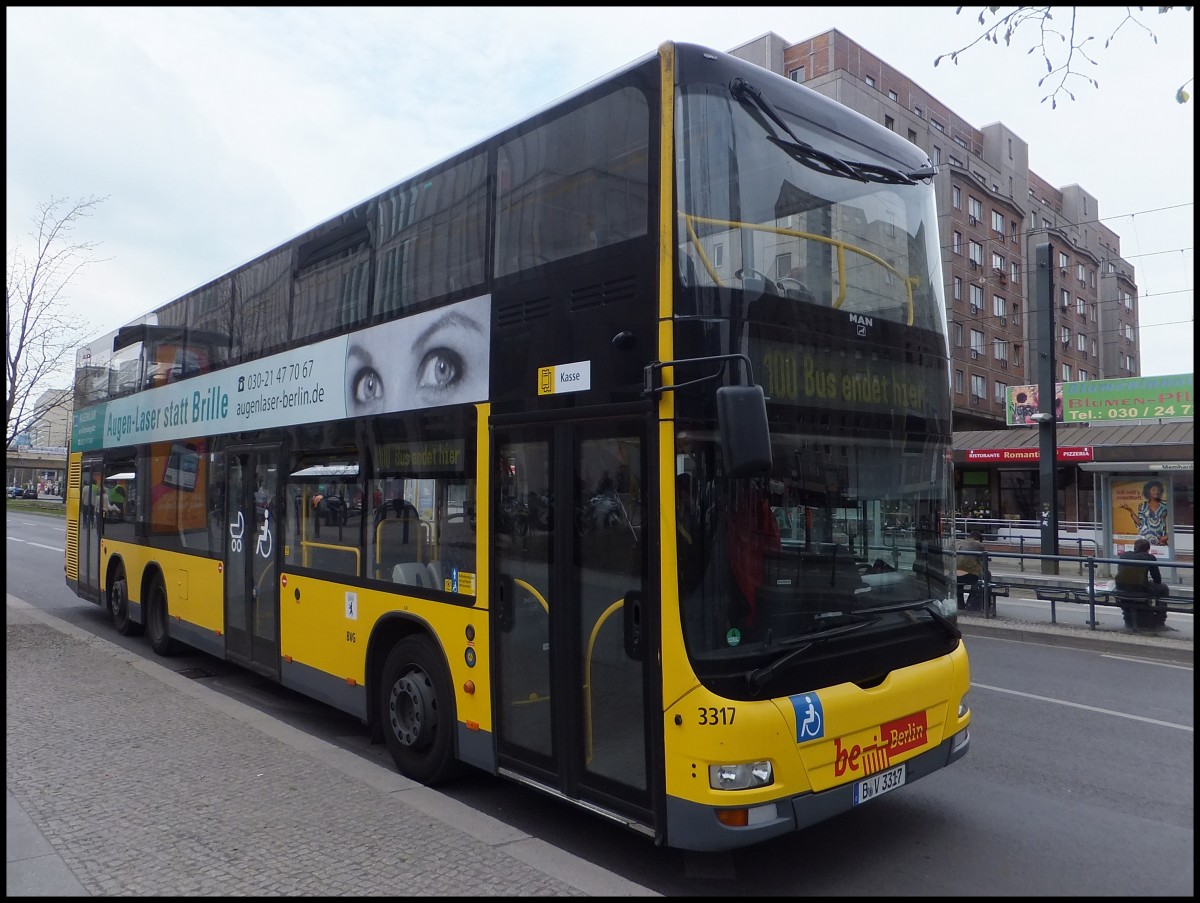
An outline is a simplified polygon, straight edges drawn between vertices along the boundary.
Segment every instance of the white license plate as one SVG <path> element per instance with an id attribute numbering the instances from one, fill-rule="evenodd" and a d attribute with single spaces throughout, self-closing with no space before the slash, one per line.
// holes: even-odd
<path id="1" fill-rule="evenodd" d="M 856 782 L 853 788 L 853 805 L 859 805 L 904 785 L 906 780 L 906 764 L 901 764 Z"/>

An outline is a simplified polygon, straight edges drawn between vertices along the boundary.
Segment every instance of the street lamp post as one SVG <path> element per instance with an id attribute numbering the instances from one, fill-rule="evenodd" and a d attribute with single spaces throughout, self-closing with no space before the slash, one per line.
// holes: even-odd
<path id="1" fill-rule="evenodd" d="M 1057 465 L 1055 383 L 1055 317 L 1052 248 L 1049 242 L 1038 245 L 1036 249 L 1036 283 L 1035 302 L 1038 308 L 1037 313 L 1039 412 L 1031 417 L 1038 423 L 1039 433 L 1040 509 L 1041 554 L 1058 556 Z M 1059 574 L 1058 561 L 1042 559 L 1042 574 Z"/>

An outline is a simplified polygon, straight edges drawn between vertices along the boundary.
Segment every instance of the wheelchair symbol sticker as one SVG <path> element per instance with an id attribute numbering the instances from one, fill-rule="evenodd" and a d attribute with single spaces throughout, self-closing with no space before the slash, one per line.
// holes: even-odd
<path id="1" fill-rule="evenodd" d="M 819 739 L 824 736 L 823 711 L 823 706 L 819 697 L 816 693 L 808 693 L 790 697 L 796 715 L 797 733 L 797 743 Z"/>

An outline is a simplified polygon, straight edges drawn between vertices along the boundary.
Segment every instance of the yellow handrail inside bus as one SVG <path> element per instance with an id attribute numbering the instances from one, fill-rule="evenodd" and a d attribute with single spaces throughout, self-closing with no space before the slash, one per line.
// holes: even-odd
<path id="1" fill-rule="evenodd" d="M 624 597 L 613 602 L 598 619 L 590 634 L 585 659 L 585 680 L 584 684 L 585 698 L 585 723 L 587 756 L 585 764 L 590 764 L 593 754 L 592 706 L 591 693 L 591 667 L 594 648 L 600 629 L 608 618 L 624 605 Z"/>
<path id="2" fill-rule="evenodd" d="M 920 277 L 916 275 L 906 276 L 884 259 L 864 248 L 839 240 L 817 234 L 767 225 L 701 217 L 679 211 L 680 216 L 684 218 L 692 245 L 709 275 L 718 286 L 724 285 L 700 244 L 700 239 L 694 228 L 695 223 L 766 232 L 815 241 L 833 246 L 836 250 L 839 285 L 839 294 L 833 305 L 835 309 L 840 308 L 846 297 L 846 277 L 845 254 L 847 250 L 862 256 L 891 272 L 904 284 L 907 294 L 907 325 L 914 325 L 914 287 L 919 284 Z"/>
<path id="3" fill-rule="evenodd" d="M 523 580 L 518 578 L 514 578 L 514 584 L 523 588 L 533 596 L 541 605 L 548 615 L 548 603 L 538 591 L 530 584 Z"/>
<path id="4" fill-rule="evenodd" d="M 355 575 L 361 574 L 360 550 L 357 547 L 318 542 L 311 540 L 303 539 L 300 544 L 302 549 L 302 556 L 303 566 L 310 567 L 308 555 L 310 549 L 324 549 L 336 551 L 353 553 L 356 562 L 355 569 Z"/>

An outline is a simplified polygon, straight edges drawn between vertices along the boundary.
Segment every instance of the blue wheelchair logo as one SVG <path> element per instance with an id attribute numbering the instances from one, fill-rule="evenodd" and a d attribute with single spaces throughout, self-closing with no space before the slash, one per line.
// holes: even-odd
<path id="1" fill-rule="evenodd" d="M 790 697 L 796 715 L 797 733 L 797 743 L 819 739 L 824 736 L 823 711 L 823 706 L 819 697 L 816 693 L 808 693 Z"/>

